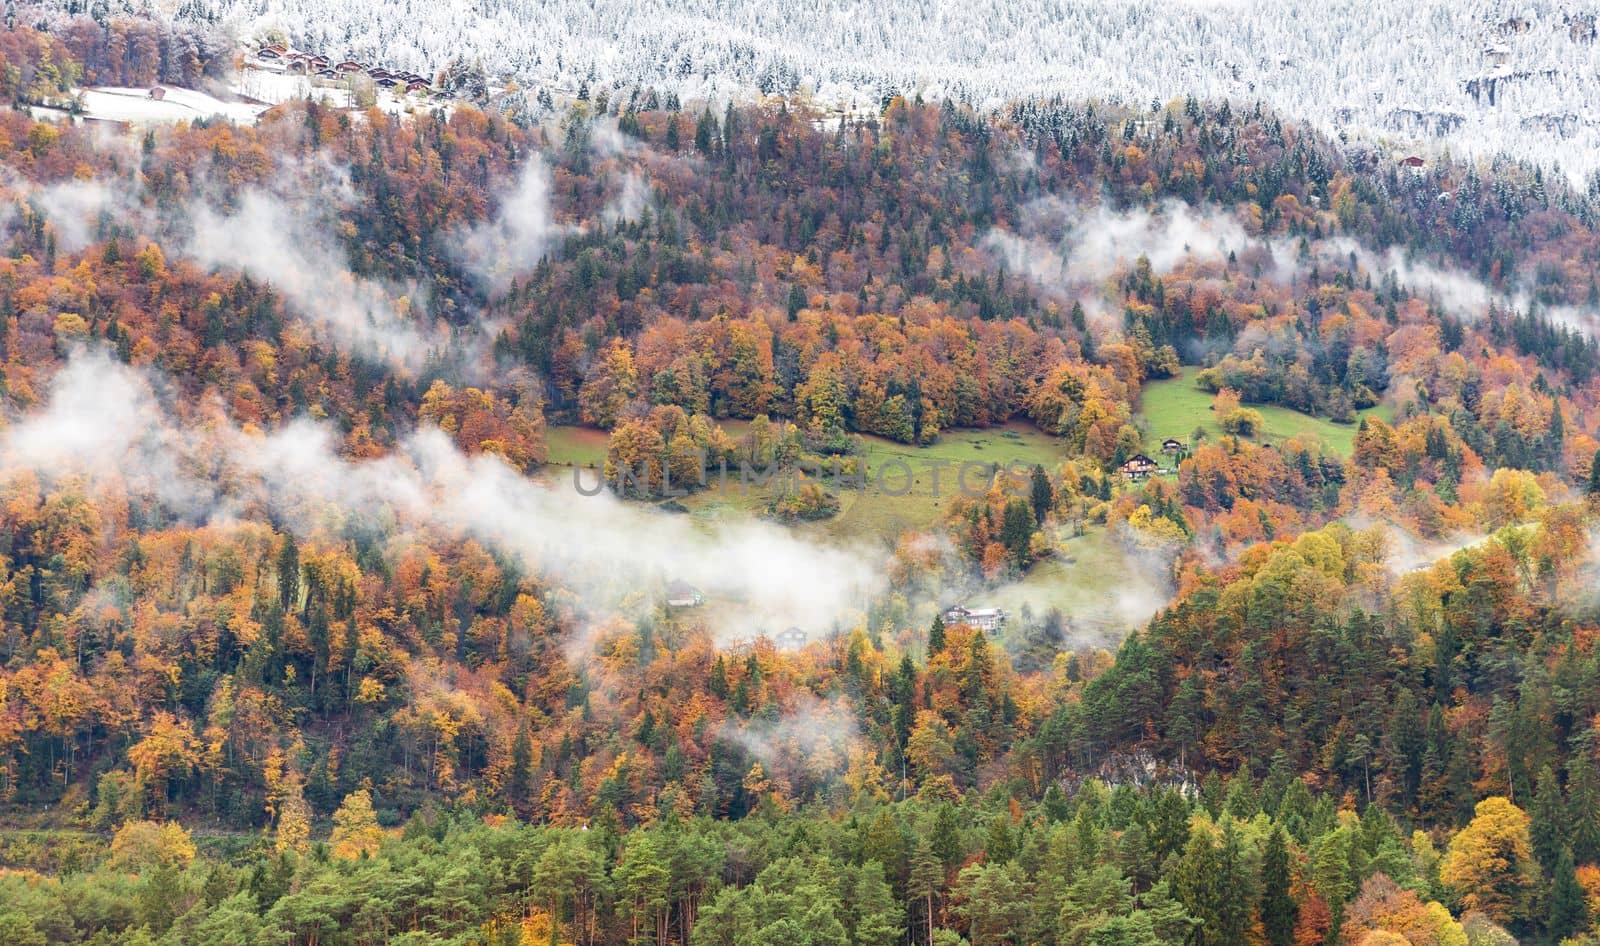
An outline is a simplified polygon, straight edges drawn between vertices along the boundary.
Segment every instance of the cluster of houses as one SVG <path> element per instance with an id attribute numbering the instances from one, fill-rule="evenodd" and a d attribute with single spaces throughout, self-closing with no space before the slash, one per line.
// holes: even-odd
<path id="1" fill-rule="evenodd" d="M 364 75 L 372 79 L 379 88 L 409 92 L 432 92 L 432 79 L 412 72 L 394 72 L 354 60 L 346 60 L 335 63 L 329 57 L 291 50 L 282 44 L 270 44 L 260 48 L 254 57 L 262 65 L 292 73 L 328 80 L 341 80 L 357 75 Z"/>
<path id="2" fill-rule="evenodd" d="M 790 626 L 775 633 L 743 638 L 726 643 L 723 649 L 736 653 L 746 653 L 754 650 L 758 642 L 763 639 L 770 640 L 779 652 L 795 652 L 803 649 L 810 641 L 809 635 L 797 626 Z M 686 582 L 675 580 L 667 584 L 664 600 L 668 609 L 679 610 L 698 607 L 704 604 L 706 599 L 702 592 Z"/>
<path id="3" fill-rule="evenodd" d="M 942 617 L 945 625 L 962 624 L 974 627 L 988 633 L 996 633 L 1004 628 L 1007 616 L 1003 609 L 995 608 L 970 608 L 960 605 L 956 605 L 944 610 Z"/>
<path id="4" fill-rule="evenodd" d="M 1141 481 L 1160 471 L 1160 465 L 1144 453 L 1139 453 L 1130 458 L 1119 467 L 1119 471 L 1125 478 L 1135 481 Z M 1177 458 L 1187 451 L 1187 447 L 1183 442 L 1171 437 L 1163 441 L 1161 450 L 1164 454 Z"/>

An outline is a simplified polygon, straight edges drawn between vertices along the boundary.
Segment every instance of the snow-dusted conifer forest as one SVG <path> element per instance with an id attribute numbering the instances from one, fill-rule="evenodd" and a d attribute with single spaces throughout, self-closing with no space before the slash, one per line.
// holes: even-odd
<path id="1" fill-rule="evenodd" d="M 217 24 L 245 42 L 277 34 L 303 48 L 380 60 L 394 67 L 430 72 L 460 58 L 528 87 L 572 94 L 581 89 L 655 87 L 692 101 L 766 93 L 807 94 L 826 104 L 869 106 L 893 92 L 949 97 L 983 108 L 1026 97 L 1094 98 L 1142 106 L 1182 96 L 1258 101 L 1334 132 L 1471 154 L 1507 153 L 1581 177 L 1600 165 L 1600 48 L 1595 5 L 1557 0 L 1222 0 L 821 0 L 804 4 L 717 0 L 183 0 L 54 0 L 56 9 L 101 15 L 135 12 Z"/>

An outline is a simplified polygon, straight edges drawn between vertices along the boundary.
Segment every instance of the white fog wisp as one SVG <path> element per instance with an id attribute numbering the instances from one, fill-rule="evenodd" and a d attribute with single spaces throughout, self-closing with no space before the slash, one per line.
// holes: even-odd
<path id="1" fill-rule="evenodd" d="M 605 493 L 585 497 L 569 483 L 537 484 L 492 455 L 465 455 L 438 429 L 422 429 L 407 437 L 395 454 L 356 461 L 339 456 L 333 428 L 304 419 L 267 434 L 246 432 L 219 418 L 202 427 L 185 427 L 165 408 L 149 375 L 92 351 L 77 354 L 56 377 L 45 405 L 5 431 L 0 443 L 0 478 L 28 471 L 49 477 L 78 476 L 90 483 L 154 495 L 172 512 L 196 523 L 235 518 L 242 511 L 266 507 L 283 524 L 306 537 L 336 530 L 350 519 L 474 539 L 521 560 L 536 574 L 552 576 L 595 609 L 617 608 L 622 598 L 665 576 L 685 580 L 735 604 L 740 627 L 713 627 L 719 636 L 732 637 L 795 624 L 814 636 L 852 622 L 883 583 L 881 564 L 870 551 L 810 542 L 777 525 L 751 521 L 703 527 L 687 519 L 627 504 Z"/>
<path id="2" fill-rule="evenodd" d="M 298 316 L 331 333 L 337 344 L 370 359 L 412 369 L 420 367 L 436 347 L 405 315 L 409 300 L 330 261 L 343 258 L 343 249 L 308 221 L 304 208 L 294 209 L 267 192 L 252 190 L 245 194 L 236 213 L 223 214 L 202 203 L 192 209 L 193 232 L 186 246 L 187 254 L 212 270 L 237 270 L 270 284 L 286 298 Z"/>

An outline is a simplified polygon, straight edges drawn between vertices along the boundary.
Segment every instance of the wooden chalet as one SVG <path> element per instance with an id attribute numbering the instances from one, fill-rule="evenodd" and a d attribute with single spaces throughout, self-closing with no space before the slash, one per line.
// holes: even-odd
<path id="1" fill-rule="evenodd" d="M 780 631 L 773 636 L 774 643 L 780 651 L 791 652 L 798 651 L 804 648 L 808 642 L 808 637 L 802 629 L 793 626 Z"/>
<path id="2" fill-rule="evenodd" d="M 1124 476 L 1131 480 L 1142 480 L 1157 472 L 1159 467 L 1155 461 L 1142 453 L 1136 455 L 1123 464 L 1119 469 Z"/>
<path id="3" fill-rule="evenodd" d="M 699 590 L 682 581 L 672 581 L 667 585 L 666 603 L 669 607 L 676 608 L 696 607 L 704 603 L 704 596 Z"/>
<path id="4" fill-rule="evenodd" d="M 408 71 L 392 71 L 380 66 L 370 66 L 366 63 L 355 59 L 345 59 L 336 62 L 326 55 L 292 51 L 282 43 L 275 43 L 261 47 L 256 53 L 257 60 L 278 65 L 292 73 L 312 76 L 321 80 L 336 80 L 360 74 L 370 77 L 378 87 L 388 90 L 400 90 L 406 93 L 418 93 L 432 91 L 432 78 Z"/>
<path id="5" fill-rule="evenodd" d="M 1166 438 L 1162 444 L 1162 452 L 1168 454 L 1177 454 L 1183 452 L 1185 448 L 1184 443 L 1174 438 Z"/>
<path id="6" fill-rule="evenodd" d="M 942 616 L 946 624 L 964 624 L 991 633 L 1004 627 L 1007 615 L 1003 609 L 995 608 L 968 608 L 957 604 L 945 610 Z"/>

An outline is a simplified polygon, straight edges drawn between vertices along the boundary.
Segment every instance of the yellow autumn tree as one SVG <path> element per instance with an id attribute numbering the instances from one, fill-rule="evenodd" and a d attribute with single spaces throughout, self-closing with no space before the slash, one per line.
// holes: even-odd
<path id="1" fill-rule="evenodd" d="M 1501 468 L 1495 471 L 1484 495 L 1484 511 L 1487 522 L 1493 529 L 1517 523 L 1532 517 L 1535 511 L 1544 504 L 1546 497 L 1534 474 L 1527 471 Z"/>
<path id="2" fill-rule="evenodd" d="M 369 790 L 361 789 L 347 795 L 333 817 L 335 826 L 331 838 L 332 851 L 335 857 L 354 859 L 375 854 L 381 845 L 384 835 L 378 823 Z"/>
<path id="3" fill-rule="evenodd" d="M 181 869 L 188 866 L 194 860 L 196 849 L 188 832 L 175 822 L 131 821 L 119 828 L 113 838 L 110 849 L 110 862 L 115 868 L 136 873 L 154 866 L 165 865 Z"/>
<path id="4" fill-rule="evenodd" d="M 616 339 L 608 349 L 595 361 L 581 390 L 579 397 L 583 421 L 607 429 L 616 424 L 625 408 L 638 395 L 638 377 L 632 351 L 623 339 Z"/>
<path id="5" fill-rule="evenodd" d="M 1464 910 L 1481 912 L 1497 922 L 1504 923 L 1524 915 L 1528 895 L 1538 875 L 1532 858 L 1528 815 L 1504 797 L 1494 796 L 1477 803 L 1473 820 L 1453 838 L 1440 865 L 1440 879 L 1459 893 Z"/>
<path id="6" fill-rule="evenodd" d="M 886 773 L 866 747 L 858 744 L 852 744 L 848 751 L 848 766 L 844 778 L 845 784 L 850 791 L 852 800 L 859 801 L 865 799 L 876 801 L 886 801 L 890 797 L 884 786 L 886 779 Z"/>
<path id="7" fill-rule="evenodd" d="M 1241 407 L 1241 396 L 1237 390 L 1227 387 L 1222 387 L 1216 393 L 1213 400 L 1212 410 L 1218 419 L 1225 417 Z"/>
<path id="8" fill-rule="evenodd" d="M 766 777 L 765 772 L 760 762 L 755 762 L 744 778 L 742 784 L 743 789 L 753 796 L 760 796 L 771 790 L 773 783 Z"/>
<path id="9" fill-rule="evenodd" d="M 164 808 L 169 780 L 188 778 L 198 761 L 200 744 L 189 725 L 169 712 L 159 711 L 154 714 L 144 737 L 128 751 L 128 757 L 133 766 L 136 783 L 158 809 Z"/>
<path id="10" fill-rule="evenodd" d="M 1425 902 L 1413 891 L 1402 888 L 1380 871 L 1363 882 L 1359 896 L 1347 907 L 1339 941 L 1346 946 L 1364 946 L 1372 942 L 1408 943 L 1412 946 L 1467 946 L 1466 934 L 1444 906 L 1436 901 Z M 1386 936 L 1400 937 L 1391 941 Z"/>
<path id="11" fill-rule="evenodd" d="M 953 736 L 948 725 L 939 714 L 929 710 L 921 710 L 917 715 L 916 723 L 907 744 L 907 757 L 924 777 L 948 773 L 954 762 Z"/>
<path id="12" fill-rule="evenodd" d="M 639 421 L 626 421 L 616 427 L 609 438 L 604 470 L 606 481 L 618 491 L 631 495 L 647 495 L 656 493 L 662 486 L 666 444 L 659 431 L 647 423 Z"/>
<path id="13" fill-rule="evenodd" d="M 514 943 L 518 946 L 548 946 L 552 943 L 562 946 L 573 946 L 566 938 L 560 936 L 547 911 L 531 907 L 526 916 L 497 916 L 480 927 L 486 941 Z"/>
<path id="14" fill-rule="evenodd" d="M 274 846 L 275 851 L 280 854 L 287 851 L 305 852 L 309 846 L 311 810 L 297 784 L 279 807 L 277 831 Z"/>
<path id="15" fill-rule="evenodd" d="M 304 852 L 309 846 L 311 810 L 303 795 L 303 776 L 293 761 L 303 749 L 298 740 L 288 753 L 278 747 L 271 751 L 263 767 L 263 774 L 267 787 L 266 807 L 269 817 L 275 817 L 277 823 L 274 847 L 279 854 L 288 851 Z"/>

